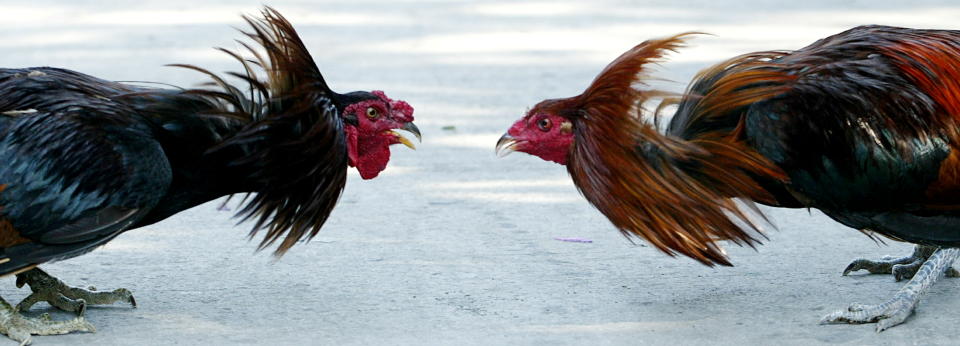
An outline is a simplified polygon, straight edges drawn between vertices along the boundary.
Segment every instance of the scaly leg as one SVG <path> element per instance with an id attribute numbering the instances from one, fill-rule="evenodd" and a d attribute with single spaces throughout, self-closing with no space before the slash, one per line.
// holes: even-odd
<path id="1" fill-rule="evenodd" d="M 39 318 L 29 318 L 22 316 L 19 312 L 4 300 L 0 297 L 0 332 L 12 339 L 18 341 L 23 345 L 28 345 L 31 341 L 31 335 L 49 335 L 64 334 L 74 332 L 95 332 L 95 328 L 81 316 L 75 318 L 67 321 L 51 321 L 49 315 L 45 314 Z"/>
<path id="2" fill-rule="evenodd" d="M 896 281 L 912 278 L 920 267 L 939 247 L 933 246 L 917 245 L 910 256 L 895 258 L 891 256 L 885 256 L 878 261 L 863 259 L 858 259 L 849 264 L 842 274 L 845 276 L 852 272 L 860 270 L 866 270 L 872 274 L 892 274 Z M 948 277 L 960 277 L 960 272 L 950 266 L 944 274 Z"/>
<path id="3" fill-rule="evenodd" d="M 68 286 L 58 279 L 51 276 L 38 268 L 35 268 L 17 275 L 17 287 L 21 287 L 25 284 L 29 285 L 33 293 L 26 298 L 17 305 L 17 311 L 26 311 L 37 302 L 44 301 L 62 310 L 75 312 L 79 315 L 83 314 L 87 305 L 106 305 L 121 301 L 128 302 L 135 308 L 137 303 L 129 290 L 122 288 L 109 292 L 93 292 L 93 287 L 89 290 Z"/>
<path id="4" fill-rule="evenodd" d="M 942 248 L 934 251 L 920 267 L 910 281 L 899 290 L 890 301 L 877 305 L 852 304 L 846 309 L 837 311 L 826 316 L 821 320 L 821 324 L 838 323 L 877 323 L 877 331 L 879 332 L 902 323 L 914 310 L 923 294 L 940 278 L 960 255 L 960 249 L 954 248 Z"/>

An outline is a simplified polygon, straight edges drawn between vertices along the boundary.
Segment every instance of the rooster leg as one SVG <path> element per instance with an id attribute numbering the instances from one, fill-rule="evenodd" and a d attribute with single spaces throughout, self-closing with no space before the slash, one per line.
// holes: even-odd
<path id="1" fill-rule="evenodd" d="M 899 290 L 892 299 L 884 303 L 877 305 L 852 304 L 846 309 L 840 310 L 830 314 L 821 319 L 821 324 L 840 323 L 870 323 L 877 322 L 877 332 L 882 331 L 901 323 L 911 314 L 923 295 L 947 270 L 960 255 L 960 249 L 954 248 L 936 249 L 920 267 L 910 281 Z"/>
<path id="2" fill-rule="evenodd" d="M 31 341 L 31 335 L 48 335 L 65 334 L 73 332 L 95 332 L 95 328 L 81 316 L 75 318 L 67 321 L 51 321 L 48 314 L 44 314 L 39 318 L 28 318 L 21 315 L 18 310 L 14 308 L 0 297 L 0 332 L 21 343 L 20 345 L 28 345 Z"/>
<path id="3" fill-rule="evenodd" d="M 894 258 L 890 256 L 886 256 L 877 261 L 865 259 L 858 259 L 849 264 L 843 272 L 843 275 L 847 275 L 851 272 L 862 270 L 866 270 L 872 274 L 892 274 L 896 281 L 912 278 L 920 267 L 939 247 L 933 246 L 917 245 L 912 255 L 899 258 Z M 960 277 L 960 272 L 950 266 L 944 274 L 949 277 Z"/>
<path id="4" fill-rule="evenodd" d="M 87 305 L 106 305 L 121 301 L 127 302 L 136 308 L 136 302 L 130 291 L 124 288 L 120 288 L 110 292 L 94 292 L 92 287 L 88 290 L 80 288 L 70 287 L 58 279 L 51 276 L 38 268 L 35 268 L 17 275 L 17 286 L 22 287 L 24 283 L 29 285 L 33 293 L 19 303 L 16 307 L 18 311 L 26 311 L 37 302 L 44 301 L 62 310 L 75 312 L 82 316 Z"/>

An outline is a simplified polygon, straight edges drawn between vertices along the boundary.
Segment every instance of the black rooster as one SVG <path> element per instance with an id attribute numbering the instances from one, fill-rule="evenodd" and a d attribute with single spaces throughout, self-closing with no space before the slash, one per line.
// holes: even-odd
<path id="1" fill-rule="evenodd" d="M 135 303 L 129 291 L 122 289 L 111 292 L 92 292 L 71 288 L 36 268 L 41 263 L 82 255 L 125 231 L 152 224 L 186 209 L 217 198 L 238 193 L 253 193 L 238 215 L 256 220 L 251 236 L 261 230 L 267 232 L 260 249 L 279 241 L 275 254 L 280 256 L 299 240 L 312 238 L 326 221 L 344 188 L 348 166 L 356 166 L 364 180 L 373 178 L 386 167 L 392 143 L 413 144 L 392 130 L 403 129 L 420 136 L 407 102 L 390 100 L 380 91 L 339 94 L 331 91 L 291 24 L 276 11 L 266 7 L 262 19 L 243 18 L 253 27 L 247 35 L 261 45 L 266 55 L 244 43 L 254 59 L 221 49 L 242 63 L 245 73 L 229 73 L 249 85 L 240 89 L 218 76 L 195 66 L 179 65 L 209 74 L 215 88 L 187 90 L 152 89 L 107 81 L 69 70 L 53 68 L 0 69 L 0 241 L 0 274 L 17 274 L 17 285 L 29 284 L 34 293 L 15 308 L 4 302 L 0 306 L 0 331 L 21 342 L 29 342 L 30 334 L 56 334 L 95 329 L 81 317 L 86 304 Z M 79 314 L 75 320 L 58 322 L 24 318 L 17 312 L 40 300 Z"/>
<path id="2" fill-rule="evenodd" d="M 521 151 L 566 165 L 579 190 L 626 235 L 641 237 L 670 255 L 680 253 L 709 265 L 729 263 L 717 240 L 730 240 L 738 244 L 756 245 L 756 224 L 731 197 L 782 207 L 819 209 L 837 221 L 860 231 L 918 244 L 912 255 L 895 259 L 854 261 L 843 273 L 864 269 L 913 279 L 888 302 L 873 306 L 856 304 L 825 317 L 822 323 L 878 323 L 878 331 L 904 322 L 926 290 L 944 274 L 957 275 L 950 266 L 957 257 L 960 244 L 960 58 L 960 31 L 920 30 L 880 26 L 862 26 L 821 40 L 794 52 L 774 51 L 742 55 L 700 73 L 685 95 L 660 105 L 680 104 L 665 133 L 637 116 L 637 104 L 664 94 L 635 88 L 644 65 L 683 45 L 683 35 L 642 43 L 613 61 L 580 96 L 542 101 L 515 123 L 497 145 L 500 152 Z"/>

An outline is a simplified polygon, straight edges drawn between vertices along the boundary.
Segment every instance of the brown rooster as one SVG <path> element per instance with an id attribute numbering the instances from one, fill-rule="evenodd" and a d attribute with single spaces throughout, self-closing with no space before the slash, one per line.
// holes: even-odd
<path id="1" fill-rule="evenodd" d="M 915 252 L 907 257 L 877 261 L 859 259 L 850 264 L 843 274 L 862 269 L 912 279 L 888 302 L 872 306 L 855 304 L 824 317 L 822 323 L 878 323 L 878 332 L 905 321 L 925 291 L 944 274 L 957 274 L 950 266 L 957 257 L 960 240 L 960 68 L 960 31 L 920 30 L 880 26 L 862 26 L 828 37 L 800 50 L 761 52 L 739 56 L 699 73 L 683 97 L 665 97 L 650 123 L 639 116 L 639 104 L 663 93 L 634 88 L 641 80 L 645 65 L 682 46 L 688 34 L 641 43 L 609 64 L 580 96 L 542 101 L 512 126 L 496 145 L 500 154 L 522 151 L 566 166 L 576 186 L 623 234 L 642 238 L 670 255 L 680 253 L 708 265 L 731 265 L 716 241 L 726 240 L 751 246 L 758 244 L 758 223 L 750 215 L 757 210 L 749 201 L 780 207 L 819 209 L 838 222 L 871 235 L 876 234 L 917 244 Z M 679 105 L 664 134 L 657 129 L 657 112 L 671 104 Z"/>

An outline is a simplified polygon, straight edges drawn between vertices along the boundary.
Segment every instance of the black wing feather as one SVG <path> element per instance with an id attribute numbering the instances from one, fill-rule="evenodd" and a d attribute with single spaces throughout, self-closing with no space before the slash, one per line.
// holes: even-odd
<path id="1" fill-rule="evenodd" d="M 4 248 L 2 256 L 8 260 L 0 270 L 40 263 L 54 259 L 76 256 L 114 237 L 134 223 L 159 201 L 170 182 L 171 170 L 160 146 L 152 137 L 150 128 L 140 122 L 132 110 L 113 102 L 104 95 L 114 91 L 106 82 L 101 89 L 94 79 L 78 74 L 63 74 L 58 70 L 39 69 L 24 73 L 13 70 L 0 70 L 0 103 L 7 107 L 0 110 L 0 184 L 6 186 L 0 194 L 0 217 L 8 221 L 21 237 L 32 241 Z"/>

